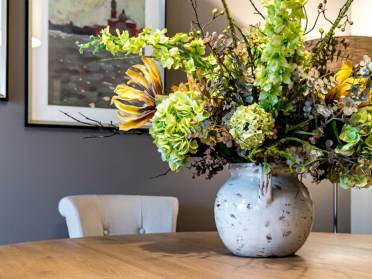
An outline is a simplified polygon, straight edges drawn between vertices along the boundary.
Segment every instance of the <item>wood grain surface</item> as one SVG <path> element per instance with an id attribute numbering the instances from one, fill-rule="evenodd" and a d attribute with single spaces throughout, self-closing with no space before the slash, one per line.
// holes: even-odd
<path id="1" fill-rule="evenodd" d="M 185 233 L 154 235 L 114 237 L 70 240 L 61 240 L 30 243 L 0 247 L 0 279 L 10 278 L 41 279 L 45 278 L 62 279 L 88 278 L 86 279 L 107 278 L 213 278 L 318 278 L 322 279 L 339 278 L 372 278 L 372 236 L 341 235 L 313 233 L 303 248 L 298 252 L 297 256 L 279 259 L 257 259 L 241 258 L 230 255 L 223 246 L 216 233 Z"/>

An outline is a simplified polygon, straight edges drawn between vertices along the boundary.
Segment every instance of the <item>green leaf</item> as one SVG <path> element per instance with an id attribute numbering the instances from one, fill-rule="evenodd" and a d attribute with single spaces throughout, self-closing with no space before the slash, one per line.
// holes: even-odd
<path id="1" fill-rule="evenodd" d="M 333 135 L 337 140 L 338 143 L 341 144 L 340 137 L 339 139 L 340 133 L 337 126 L 337 120 L 333 120 L 330 124 L 330 127 Z"/>

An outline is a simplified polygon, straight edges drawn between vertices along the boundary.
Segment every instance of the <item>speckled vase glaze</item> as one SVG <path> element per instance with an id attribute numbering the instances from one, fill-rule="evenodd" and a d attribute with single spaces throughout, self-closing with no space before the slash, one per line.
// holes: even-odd
<path id="1" fill-rule="evenodd" d="M 262 167 L 250 164 L 234 164 L 230 166 L 231 177 L 219 191 L 215 205 L 215 218 L 219 234 L 226 247 L 235 255 L 247 257 L 282 257 L 294 255 L 304 244 L 312 228 L 313 216 L 313 203 L 309 192 L 305 185 L 292 175 L 282 166 L 274 166 L 271 174 L 265 175 Z"/>

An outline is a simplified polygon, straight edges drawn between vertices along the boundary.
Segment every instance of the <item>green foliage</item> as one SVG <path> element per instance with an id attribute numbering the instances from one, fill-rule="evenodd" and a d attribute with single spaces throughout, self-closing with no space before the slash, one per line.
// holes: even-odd
<path id="1" fill-rule="evenodd" d="M 355 187 L 360 188 L 368 186 L 370 181 L 372 165 L 371 153 L 372 149 L 372 107 L 369 106 L 361 109 L 351 117 L 349 123 L 344 125 L 340 137 L 340 139 L 347 144 L 339 146 L 336 150 L 337 153 L 346 156 L 358 156 L 357 163 L 349 170 L 344 170 L 340 175 L 342 187 L 347 188 Z"/>
<path id="2" fill-rule="evenodd" d="M 177 33 L 172 37 L 168 37 L 166 29 L 153 31 L 149 28 L 145 28 L 137 37 L 130 37 L 128 31 L 119 32 L 115 35 L 111 34 L 109 28 L 105 28 L 98 37 L 92 37 L 90 42 L 83 44 L 78 44 L 81 52 L 91 49 L 95 52 L 102 50 L 108 51 L 113 55 L 136 55 L 143 56 L 147 46 L 152 50 L 148 55 L 160 62 L 162 66 L 168 69 L 184 69 L 187 73 L 192 73 L 199 69 L 205 69 L 208 65 L 207 60 L 211 58 L 206 57 L 206 49 L 203 40 L 190 34 L 182 33 Z"/>
<path id="3" fill-rule="evenodd" d="M 271 114 L 260 108 L 258 104 L 253 104 L 249 106 L 240 106 L 236 111 L 231 118 L 229 122 L 230 129 L 230 133 L 234 139 L 240 146 L 243 150 L 252 150 L 261 146 L 265 141 L 267 139 L 271 138 L 274 134 L 275 121 Z"/>
<path id="4" fill-rule="evenodd" d="M 180 33 L 168 37 L 166 29 L 153 31 L 147 27 L 137 37 L 131 37 L 127 31 L 112 34 L 108 28 L 88 43 L 80 45 L 80 50 L 107 51 L 119 59 L 126 55 L 147 56 L 156 60 L 167 69 L 180 70 L 186 74 L 189 82 L 175 87 L 170 95 L 161 88 L 165 95 L 155 96 L 156 112 L 150 132 L 164 160 L 168 162 L 172 171 L 177 171 L 187 163 L 189 157 L 199 157 L 190 164 L 196 170 L 198 175 L 205 174 L 210 178 L 223 168 L 226 163 L 253 162 L 267 165 L 273 162 L 286 163 L 290 170 L 298 174 L 309 173 L 317 182 L 327 178 L 346 187 L 365 187 L 372 184 L 372 100 L 372 61 L 366 55 L 360 64 L 355 65 L 350 61 L 344 61 L 344 66 L 336 73 L 327 68 L 330 62 L 345 56 L 340 46 L 345 47 L 346 43 L 333 35 L 336 28 L 343 29 L 349 20 L 347 14 L 353 0 L 343 0 L 344 4 L 330 30 L 321 30 L 322 38 L 311 47 L 311 53 L 306 51 L 303 36 L 310 31 L 302 29 L 301 22 L 306 16 L 304 6 L 308 0 L 261 0 L 267 11 L 266 17 L 255 7 L 256 11 L 265 21 L 263 26 L 256 25 L 244 30 L 237 25 L 228 8 L 227 0 L 222 0 L 224 12 L 214 9 L 209 22 L 200 22 L 196 2 L 191 0 L 195 16 L 190 33 Z M 130 92 L 123 91 L 122 96 L 138 100 L 138 94 L 143 94 L 142 99 L 152 98 L 151 91 L 141 89 L 151 87 L 143 73 L 146 65 L 136 65 L 131 73 L 139 85 Z M 225 15 L 228 23 L 226 30 L 221 34 L 207 32 L 207 28 L 220 15 Z M 327 1 L 322 1 L 318 6 L 318 15 L 330 22 L 326 15 Z M 135 108 L 140 117 L 144 117 L 144 104 L 140 103 L 133 106 L 124 107 L 131 112 Z M 317 23 L 311 24 L 306 17 L 306 25 L 316 29 Z M 134 121 L 124 114 L 127 119 L 130 124 Z"/>
<path id="5" fill-rule="evenodd" d="M 345 143 L 337 148 L 336 152 L 345 156 L 350 156 L 355 155 L 356 152 L 361 153 L 370 154 L 371 148 L 372 121 L 372 107 L 366 107 L 361 109 L 351 117 L 349 124 L 345 124 L 340 135 L 340 139 Z"/>
<path id="6" fill-rule="evenodd" d="M 203 107 L 205 103 L 197 92 L 189 91 L 180 91 L 172 94 L 157 107 L 157 111 L 153 119 L 152 126 L 150 130 L 150 134 L 154 138 L 154 142 L 157 146 L 163 160 L 168 162 L 172 171 L 177 171 L 186 164 L 190 154 L 194 154 L 198 152 L 199 144 L 195 138 L 207 133 L 207 125 L 204 125 L 209 116 Z"/>
<path id="7" fill-rule="evenodd" d="M 356 113 L 352 116 L 351 121 L 350 121 L 353 126 L 358 128 L 362 136 L 367 136 L 372 134 L 372 106 L 368 106 L 361 109 Z"/>
<path id="8" fill-rule="evenodd" d="M 301 20 L 304 18 L 303 7 L 308 0 L 262 0 L 263 5 L 267 8 L 268 13 L 263 31 L 267 38 L 267 41 L 260 59 L 260 66 L 257 71 L 257 85 L 261 88 L 260 99 L 262 107 L 266 109 L 273 110 L 283 95 L 284 89 L 293 87 L 293 74 L 296 69 L 304 65 L 310 56 L 306 51 L 303 44 L 303 31 L 301 27 Z"/>
<path id="9" fill-rule="evenodd" d="M 340 133 L 340 138 L 343 142 L 347 143 L 336 149 L 336 152 L 345 156 L 349 156 L 353 155 L 355 151 L 355 147 L 359 142 L 361 139 L 361 137 L 358 129 L 349 125 L 345 125 L 342 130 L 341 135 Z"/>
<path id="10" fill-rule="evenodd" d="M 354 187 L 357 188 L 363 188 L 367 186 L 369 181 L 368 180 L 368 175 L 371 176 L 370 168 L 367 172 L 365 171 L 367 170 L 363 169 L 363 165 L 358 165 L 355 169 L 351 170 L 352 171 L 342 173 L 340 177 L 340 183 L 342 188 L 349 189 Z"/>

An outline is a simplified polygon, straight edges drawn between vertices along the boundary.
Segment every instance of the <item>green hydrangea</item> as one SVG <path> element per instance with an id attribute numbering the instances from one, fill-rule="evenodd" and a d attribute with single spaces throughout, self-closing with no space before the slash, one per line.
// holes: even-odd
<path id="1" fill-rule="evenodd" d="M 229 121 L 229 125 L 231 128 L 229 131 L 235 141 L 239 144 L 242 149 L 247 150 L 252 150 L 262 145 L 266 139 L 272 137 L 274 134 L 275 121 L 271 113 L 268 113 L 257 104 L 253 104 L 249 106 L 240 106 L 233 115 Z"/>
<path id="2" fill-rule="evenodd" d="M 361 141 L 361 137 L 359 131 L 359 129 L 350 125 L 345 125 L 343 128 L 339 138 L 344 142 L 347 144 L 337 147 L 336 152 L 339 154 L 346 156 L 351 156 L 355 153 L 355 148 L 360 141 Z"/>
<path id="3" fill-rule="evenodd" d="M 207 129 L 206 120 L 210 117 L 204 108 L 205 103 L 197 92 L 185 91 L 174 93 L 157 106 L 157 111 L 152 121 L 152 125 L 150 133 L 161 154 L 163 160 L 168 162 L 172 171 L 177 171 L 186 164 L 190 154 L 195 154 L 198 150 L 198 143 L 195 138 L 203 134 L 207 134 Z"/>
<path id="4" fill-rule="evenodd" d="M 351 123 L 354 126 L 358 128 L 362 136 L 368 136 L 372 134 L 372 106 L 368 106 L 361 109 L 356 113 L 352 116 Z"/>
<path id="5" fill-rule="evenodd" d="M 272 109 L 278 104 L 279 100 L 282 95 L 284 86 L 291 87 L 293 83 L 293 74 L 297 67 L 305 64 L 310 58 L 309 53 L 305 50 L 303 42 L 303 31 L 301 27 L 301 20 L 304 18 L 303 7 L 308 0 L 262 0 L 262 4 L 267 8 L 267 13 L 266 22 L 263 31 L 267 38 L 260 61 L 259 62 L 260 66 L 257 71 L 257 84 L 262 90 L 260 97 L 261 105 L 266 109 Z"/>
<path id="6" fill-rule="evenodd" d="M 349 124 L 345 124 L 340 135 L 340 140 L 346 144 L 337 147 L 336 152 L 345 156 L 351 156 L 355 154 L 356 150 L 360 150 L 364 153 L 368 155 L 372 149 L 372 140 L 371 136 L 372 132 L 372 107 L 369 106 L 361 109 L 356 113 L 352 117 Z M 360 145 L 363 148 L 359 148 Z"/>
<path id="7" fill-rule="evenodd" d="M 348 173 L 342 173 L 340 177 L 340 186 L 346 189 L 357 188 L 363 188 L 369 186 L 368 175 L 371 175 L 370 170 L 367 174 L 365 167 L 363 170 L 363 166 L 357 166 L 355 169 Z"/>
<path id="8" fill-rule="evenodd" d="M 345 142 L 348 143 L 356 145 L 361 139 L 361 137 L 358 129 L 349 125 L 345 125 L 342 130 L 341 134 L 340 135 L 340 139 Z"/>

